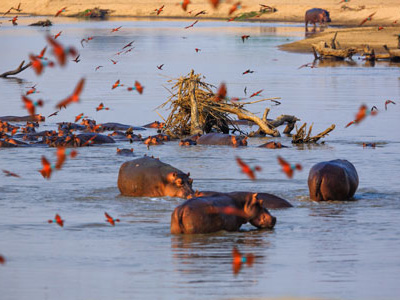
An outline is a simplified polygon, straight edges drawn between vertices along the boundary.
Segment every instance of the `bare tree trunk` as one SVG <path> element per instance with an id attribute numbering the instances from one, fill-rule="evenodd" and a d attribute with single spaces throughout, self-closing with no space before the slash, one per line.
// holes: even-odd
<path id="1" fill-rule="evenodd" d="M 194 70 L 192 70 L 190 74 L 191 79 L 192 79 L 190 83 L 190 88 L 191 94 L 190 92 L 191 112 L 191 126 L 190 131 L 191 135 L 194 135 L 199 133 L 202 134 L 203 132 L 199 123 L 199 118 L 198 107 L 196 98 L 195 94 L 196 90 L 196 84 L 194 78 L 193 80 Z"/>
<path id="2" fill-rule="evenodd" d="M 31 62 L 24 66 L 25 61 L 22 61 L 18 68 L 12 71 L 9 71 L 4 73 L 0 75 L 0 78 L 6 78 L 6 77 L 11 75 L 15 75 L 23 71 L 31 66 Z"/>

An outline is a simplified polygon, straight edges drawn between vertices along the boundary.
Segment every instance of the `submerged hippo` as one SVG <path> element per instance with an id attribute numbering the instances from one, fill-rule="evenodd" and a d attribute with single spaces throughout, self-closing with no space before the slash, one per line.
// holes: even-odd
<path id="1" fill-rule="evenodd" d="M 346 200 L 351 198 L 355 193 L 357 189 L 359 181 L 357 172 L 354 166 L 349 161 L 336 159 L 331 161 L 318 163 L 312 167 L 309 173 L 308 182 L 310 197 L 311 199 L 316 201 L 333 200 Z"/>
<path id="2" fill-rule="evenodd" d="M 220 194 L 215 196 L 194 198 L 188 200 L 176 207 L 171 216 L 171 234 L 185 234 L 208 233 L 224 230 L 229 231 L 238 231 L 242 224 L 249 222 L 254 226 L 258 228 L 265 228 L 272 229 L 276 222 L 276 218 L 270 215 L 267 209 L 264 209 L 262 201 L 257 198 L 257 194 L 253 194 L 250 198 L 246 200 L 242 199 L 238 200 L 227 195 Z"/>
<path id="3" fill-rule="evenodd" d="M 268 209 L 272 209 L 287 208 L 294 206 L 286 200 L 272 194 L 266 193 L 257 193 L 257 198 L 263 202 L 262 206 Z M 193 197 L 206 197 L 220 195 L 226 195 L 238 201 L 248 201 L 252 197 L 254 193 L 250 192 L 244 192 L 242 191 L 225 193 L 210 191 L 196 191 Z"/>
<path id="4" fill-rule="evenodd" d="M 314 8 L 306 11 L 305 16 L 305 30 L 308 31 L 308 23 L 313 24 L 314 24 L 313 32 L 314 31 L 316 30 L 316 22 L 320 23 L 320 27 L 322 26 L 321 25 L 326 23 L 331 22 L 330 16 L 328 11 L 320 8 Z"/>
<path id="5" fill-rule="evenodd" d="M 270 142 L 265 143 L 257 147 L 261 148 L 276 149 L 284 148 L 286 148 L 288 147 L 283 145 L 279 142 L 270 141 Z"/>
<path id="6" fill-rule="evenodd" d="M 237 146 L 247 146 L 247 137 L 243 136 L 238 136 L 220 133 L 208 133 L 198 138 L 197 143 L 199 145 L 228 145 L 236 147 Z"/>
<path id="7" fill-rule="evenodd" d="M 149 157 L 144 157 L 142 158 L 126 162 L 120 167 L 118 178 L 118 187 L 122 195 L 141 197 L 143 196 L 152 197 L 160 197 L 165 196 L 185 198 L 189 195 L 193 193 L 192 186 L 193 179 L 189 178 L 190 174 L 186 174 L 170 165 L 164 163 L 157 159 Z"/>

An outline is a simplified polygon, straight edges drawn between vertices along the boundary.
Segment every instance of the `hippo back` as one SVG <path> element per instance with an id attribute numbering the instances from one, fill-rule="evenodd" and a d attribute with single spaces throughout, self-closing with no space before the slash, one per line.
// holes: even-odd
<path id="1" fill-rule="evenodd" d="M 337 159 L 331 161 L 318 163 L 311 168 L 309 174 L 308 181 L 310 196 L 312 200 L 320 201 L 325 200 L 346 200 L 352 198 L 357 189 L 359 181 L 357 172 L 354 166 L 349 161 Z"/>

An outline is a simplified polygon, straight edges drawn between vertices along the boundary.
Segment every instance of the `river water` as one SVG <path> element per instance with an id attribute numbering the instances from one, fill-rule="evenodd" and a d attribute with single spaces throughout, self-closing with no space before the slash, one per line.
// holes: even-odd
<path id="1" fill-rule="evenodd" d="M 400 80 L 399 65 L 379 63 L 372 67 L 355 58 L 355 63 L 320 64 L 315 68 L 297 68 L 312 60 L 312 55 L 282 52 L 276 46 L 304 37 L 303 26 L 295 24 L 234 23 L 201 21 L 192 28 L 184 29 L 192 21 L 115 19 L 105 22 L 83 22 L 60 18 L 50 30 L 26 26 L 21 17 L 22 23 L 12 28 L 4 19 L 0 31 L 1 51 L 0 70 L 11 70 L 30 53 L 38 54 L 45 44 L 45 34 L 62 32 L 59 41 L 65 45 L 74 45 L 80 52 L 80 63 L 71 62 L 64 68 L 54 67 L 38 77 L 29 69 L 18 75 L 20 79 L 0 80 L 0 115 L 27 115 L 19 96 L 35 83 L 39 92 L 31 97 L 45 100 L 45 106 L 37 110 L 46 116 L 55 111 L 55 104 L 70 94 L 80 78 L 85 77 L 87 82 L 79 104 L 73 104 L 41 125 L 41 130 L 55 128 L 58 121 L 72 121 L 81 111 L 100 122 L 117 122 L 139 126 L 160 119 L 154 109 L 168 99 L 171 79 L 186 75 L 192 69 L 206 77 L 206 81 L 215 85 L 226 82 L 229 96 L 244 97 L 244 87 L 250 93 L 263 89 L 262 97 L 281 97 L 281 105 L 274 106 L 267 102 L 252 105 L 247 108 L 260 116 L 266 107 L 271 107 L 270 118 L 291 113 L 309 124 L 314 123 L 313 132 L 318 133 L 334 123 L 337 127 L 325 140 L 325 145 L 297 147 L 291 145 L 289 137 L 275 138 L 290 148 L 272 150 L 255 147 L 271 138 L 250 138 L 248 148 L 211 147 L 199 146 L 181 148 L 176 141 L 148 149 L 143 144 L 133 143 L 137 158 L 148 153 L 192 175 L 194 189 L 225 191 L 244 190 L 273 193 L 290 201 L 295 208 L 270 211 L 278 218 L 275 230 L 258 232 L 246 224 L 241 232 L 186 236 L 174 236 L 169 233 L 171 211 L 183 200 L 175 198 L 133 198 L 120 196 L 116 183 L 120 164 L 131 158 L 116 156 L 116 148 L 132 148 L 122 141 L 112 145 L 80 148 L 76 159 L 68 159 L 62 170 L 53 174 L 50 180 L 43 179 L 38 171 L 41 167 L 40 157 L 44 155 L 54 162 L 56 149 L 37 147 L 0 149 L 0 168 L 17 173 L 21 178 L 1 176 L 0 185 L 0 254 L 6 258 L 6 263 L 0 266 L 0 299 L 210 299 L 295 297 L 333 299 L 398 299 L 400 295 L 400 189 L 399 180 L 400 158 L 399 110 Z M 318 203 L 309 200 L 307 182 L 308 171 L 316 163 L 337 158 L 347 159 L 355 165 L 361 180 L 354 201 Z M 244 253 L 253 253 L 256 257 L 253 267 L 244 266 L 238 275 L 232 274 L 231 253 L 234 246 Z M 379 112 L 356 126 L 344 127 L 352 119 L 362 103 L 378 106 Z M 263 168 L 255 182 L 239 172 L 234 156 L 239 156 L 251 165 L 259 165 Z M 276 159 L 278 154 L 293 163 L 302 163 L 303 169 L 290 180 L 281 172 Z M 143 95 L 127 91 L 124 86 L 111 91 L 111 86 L 117 79 L 129 86 L 137 79 L 145 87 Z M 58 212 L 66 222 L 64 228 L 46 222 Z M 104 221 L 104 211 L 122 220 L 114 228 Z M 127 54 L 114 55 L 131 40 L 135 48 Z M 95 108 L 101 101 L 111 110 L 96 112 Z M 79 41 L 90 36 L 95 36 L 83 49 Z M 384 103 L 388 98 L 398 103 L 385 110 Z M 377 142 L 376 148 L 363 148 L 362 142 Z M 251 35 L 244 44 L 239 36 Z M 252 74 L 241 75 L 246 69 L 255 70 Z M 159 108 L 159 113 L 166 117 L 169 112 Z M 122 25 L 118 32 L 110 33 L 111 29 Z M 149 129 L 144 135 L 155 133 Z M 162 64 L 163 71 L 155 67 Z M 109 59 L 119 61 L 115 65 Z"/>

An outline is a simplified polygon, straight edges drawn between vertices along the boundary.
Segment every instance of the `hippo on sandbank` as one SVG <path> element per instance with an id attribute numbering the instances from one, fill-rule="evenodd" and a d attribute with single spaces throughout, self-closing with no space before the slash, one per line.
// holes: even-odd
<path id="1" fill-rule="evenodd" d="M 315 33 L 316 29 L 316 23 L 320 23 L 320 27 L 326 23 L 327 23 L 331 22 L 330 15 L 328 11 L 320 8 L 313 8 L 308 10 L 307 10 L 305 14 L 305 29 L 307 33 L 308 31 L 308 23 L 313 24 L 314 24 L 313 30 Z"/>

